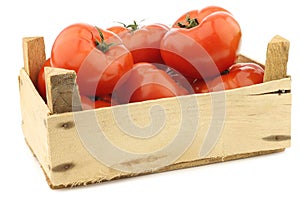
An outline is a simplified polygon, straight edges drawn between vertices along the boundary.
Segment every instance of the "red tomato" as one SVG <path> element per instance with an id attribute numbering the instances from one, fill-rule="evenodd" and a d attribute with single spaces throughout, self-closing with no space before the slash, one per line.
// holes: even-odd
<path id="1" fill-rule="evenodd" d="M 46 60 L 42 67 L 41 67 L 38 75 L 37 88 L 41 96 L 45 101 L 46 99 L 46 89 L 45 80 L 44 71 L 44 67 L 49 67 L 51 66 L 50 62 L 50 58 Z"/>
<path id="2" fill-rule="evenodd" d="M 238 63 L 233 65 L 228 69 L 228 70 L 226 74 L 217 77 L 212 80 L 205 83 L 203 80 L 198 81 L 192 84 L 192 85 L 194 89 L 195 93 L 203 93 L 216 91 L 232 89 L 251 85 L 261 83 L 263 82 L 264 73 L 264 69 L 260 66 L 254 63 Z"/>
<path id="3" fill-rule="evenodd" d="M 156 63 L 163 63 L 160 52 L 160 46 L 161 40 L 166 33 L 170 29 L 165 25 L 161 24 L 157 24 L 147 25 L 140 28 L 134 20 L 134 24 L 122 27 L 123 26 L 116 26 L 108 28 L 108 30 L 112 31 L 119 35 L 122 40 L 124 44 L 131 52 L 135 63 L 143 62 Z"/>
<path id="4" fill-rule="evenodd" d="M 194 91 L 194 93 L 205 93 L 209 92 L 205 80 L 201 79 L 195 79 L 191 84 L 192 87 Z"/>
<path id="5" fill-rule="evenodd" d="M 126 74 L 125 81 L 120 80 L 115 89 L 113 95 L 119 103 L 138 102 L 140 101 L 157 99 L 167 97 L 171 97 L 188 94 L 187 90 L 186 90 L 178 85 L 176 83 L 166 72 L 157 68 L 152 64 L 144 62 L 140 63 L 136 63 L 130 73 Z"/>
<path id="6" fill-rule="evenodd" d="M 124 26 L 113 26 L 107 29 L 108 30 L 114 32 L 116 34 L 124 33 L 132 31 L 130 30 Z"/>
<path id="7" fill-rule="evenodd" d="M 203 78 L 209 78 L 218 75 L 234 63 L 239 48 L 241 36 L 241 30 L 239 24 L 229 12 L 222 8 L 213 6 L 205 8 L 202 10 L 194 10 L 187 13 L 178 19 L 171 30 L 163 37 L 161 44 L 161 51 L 162 57 L 166 64 L 178 71 L 187 77 L 200 79 Z"/>
<path id="8" fill-rule="evenodd" d="M 193 22 L 191 24 L 190 21 L 186 18 L 189 17 L 191 21 L 191 19 L 197 19 L 198 23 L 199 23 L 204 20 L 204 18 L 211 14 L 215 12 L 222 11 L 229 13 L 231 13 L 225 9 L 221 7 L 215 6 L 210 6 L 206 7 L 201 10 L 193 10 L 188 12 L 183 15 L 178 19 L 176 21 L 173 25 L 172 27 L 175 28 L 190 28 L 184 26 L 192 26 L 194 25 Z"/>
<path id="9" fill-rule="evenodd" d="M 96 100 L 95 103 L 95 108 L 110 107 L 111 105 L 111 103 L 101 100 Z"/>
<path id="10" fill-rule="evenodd" d="M 99 97 L 95 97 L 95 100 L 101 100 L 102 101 L 112 103 L 110 104 L 114 105 L 118 103 L 114 103 L 117 101 L 113 98 L 112 99 L 112 94 L 110 94 L 103 96 Z"/>
<path id="11" fill-rule="evenodd" d="M 84 110 L 88 110 L 97 108 L 106 107 L 110 107 L 111 105 L 110 103 L 105 101 L 99 100 L 93 101 L 89 98 L 85 96 L 82 96 L 81 94 L 81 99 L 82 109 Z"/>
<path id="12" fill-rule="evenodd" d="M 74 24 L 64 29 L 57 37 L 53 45 L 51 53 L 51 65 L 54 67 L 64 68 L 74 70 L 77 72 L 77 82 L 79 86 L 80 93 L 89 96 L 99 96 L 111 93 L 115 85 L 124 74 L 132 68 L 133 62 L 132 56 L 126 47 L 122 43 L 119 37 L 118 37 L 112 32 L 100 29 L 96 27 L 86 24 Z"/>

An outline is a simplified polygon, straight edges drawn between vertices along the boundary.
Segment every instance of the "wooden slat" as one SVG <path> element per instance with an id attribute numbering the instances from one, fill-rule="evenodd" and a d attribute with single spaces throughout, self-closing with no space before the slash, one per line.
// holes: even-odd
<path id="1" fill-rule="evenodd" d="M 44 38 L 42 37 L 27 37 L 23 38 L 23 48 L 24 68 L 25 70 L 34 84 L 35 86 L 37 83 L 37 79 L 39 71 L 46 59 L 45 50 Z"/>
<path id="2" fill-rule="evenodd" d="M 76 83 L 76 75 L 74 71 L 48 67 L 45 70 L 48 106 L 44 103 L 31 82 L 27 73 L 33 77 L 35 72 L 31 72 L 30 56 L 23 56 L 27 63 L 26 72 L 22 70 L 19 78 L 23 124 L 23 131 L 29 146 L 37 157 L 45 172 L 50 186 L 54 188 L 70 187 L 151 173 L 183 168 L 282 151 L 290 145 L 291 106 L 290 77 L 242 88 L 213 93 L 201 94 L 162 99 L 79 112 L 70 112 L 81 109 L 80 97 Z M 164 166 L 160 166 L 167 159 L 173 156 L 181 146 L 186 147 L 178 158 Z M 172 144 L 183 126 L 184 134 L 179 137 L 180 141 L 173 149 L 165 150 L 166 145 Z M 210 138 L 209 130 L 220 125 L 219 137 Z M 145 129 L 158 131 L 150 137 L 139 138 L 139 134 L 143 135 Z M 94 151 L 100 151 L 107 160 L 97 160 L 97 156 Z M 224 118 L 220 115 L 213 116 L 214 113 L 218 113 L 221 108 L 224 112 Z M 188 136 L 192 132 L 196 133 L 189 144 Z M 29 43 L 25 42 L 27 51 L 31 51 Z M 109 143 L 102 143 L 107 140 L 116 148 L 110 148 Z M 252 60 L 244 56 L 241 60 Z M 158 164 L 161 168 L 150 168 Z M 104 135 L 99 137 L 99 129 Z M 206 151 L 202 151 L 204 147 L 210 147 Z M 270 44 L 271 51 L 276 52 Z M 56 114 L 50 116 L 50 111 Z M 26 51 L 23 55 L 30 55 Z M 156 124 L 163 125 L 157 128 Z M 279 64 L 274 61 L 274 66 Z M 184 102 L 183 106 L 178 102 Z M 186 124 L 183 125 L 183 118 Z"/>
<path id="3" fill-rule="evenodd" d="M 191 144 L 183 151 L 181 156 L 165 167 L 151 170 L 151 173 L 200 165 L 207 164 L 279 151 L 290 146 L 291 93 L 280 94 L 272 93 L 284 88 L 290 91 L 290 78 L 284 79 L 232 90 L 225 91 L 225 117 L 223 122 L 221 117 L 211 115 L 222 107 L 218 106 L 213 113 L 212 94 L 204 94 L 185 96 L 177 98 L 170 98 L 125 105 L 75 113 L 65 113 L 57 115 L 53 115 L 48 118 L 49 132 L 49 143 L 51 162 L 51 178 L 50 183 L 51 187 L 58 188 L 70 186 L 84 185 L 89 183 L 100 182 L 125 177 L 129 177 L 149 173 L 149 167 L 162 163 L 176 152 L 180 145 L 168 152 L 162 152 L 152 155 L 151 152 L 155 152 L 172 143 L 182 124 L 183 115 L 187 123 L 185 136 L 181 138 L 181 144 L 185 144 L 188 136 L 193 130 L 193 122 L 198 122 L 195 138 Z M 163 128 L 153 137 L 146 139 L 140 139 L 127 135 L 126 130 L 131 126 L 126 122 L 130 122 L 139 127 L 146 127 L 157 123 L 163 121 Z M 208 154 L 200 155 L 208 130 L 218 124 L 223 124 L 220 135 L 212 149 Z M 107 139 L 112 144 L 125 152 L 131 152 L 142 156 L 134 159 L 126 154 L 118 155 L 117 154 L 100 141 Z M 97 161 L 91 151 L 100 148 L 109 161 L 116 160 L 111 163 Z M 197 105 L 190 104 L 186 107 L 179 104 L 178 99 L 190 102 L 196 97 Z M 105 137 L 97 142 L 98 125 L 103 132 Z M 92 142 L 98 143 L 90 146 L 80 137 L 85 137 Z M 130 172 L 115 170 L 123 167 L 127 170 L 133 170 Z M 199 110 L 199 117 L 194 118 L 193 113 Z M 284 139 L 270 139 L 268 138 L 286 138 Z M 141 155 L 146 152 L 150 152 L 150 154 Z M 120 159 L 115 159 L 119 155 Z M 136 131 L 135 133 L 144 133 Z"/>
<path id="4" fill-rule="evenodd" d="M 47 101 L 50 110 L 52 114 L 62 113 L 67 112 L 78 111 L 82 110 L 79 92 L 78 87 L 76 83 L 76 72 L 72 70 L 69 70 L 51 67 L 45 67 L 45 74 Z"/>
<path id="5" fill-rule="evenodd" d="M 288 57 L 290 42 L 282 37 L 277 35 L 273 38 L 272 39 L 268 44 L 266 56 L 265 72 L 264 77 L 264 82 L 275 80 L 278 80 L 287 76 L 287 67 Z"/>
<path id="6" fill-rule="evenodd" d="M 49 170 L 50 160 L 49 156 L 48 139 L 47 141 L 48 135 L 47 118 L 50 113 L 50 111 L 44 101 L 40 96 L 34 86 L 27 73 L 24 69 L 21 69 L 19 79 L 20 101 L 21 110 L 22 118 L 22 127 L 24 136 L 27 143 L 42 167 L 45 173 L 50 176 Z"/>

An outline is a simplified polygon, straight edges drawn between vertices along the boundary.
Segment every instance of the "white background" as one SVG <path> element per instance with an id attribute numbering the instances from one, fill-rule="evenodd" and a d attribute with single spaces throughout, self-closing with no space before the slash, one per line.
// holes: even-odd
<path id="1" fill-rule="evenodd" d="M 86 199 L 90 198 L 101 199 L 192 199 L 299 199 L 300 171 L 299 157 L 300 153 L 299 118 L 299 83 L 300 77 L 298 72 L 300 49 L 299 12 L 294 0 L 263 1 L 249 0 L 227 0 L 223 1 L 183 0 L 164 1 L 160 0 L 136 1 L 123 0 L 95 1 L 86 0 L 78 1 L 36 1 L 32 0 L 20 1 L 10 0 L 12 1 L 1 1 L 0 10 L 0 55 L 1 67 L 0 80 L 1 96 L 0 100 L 1 132 L 0 146 L 1 150 L 0 179 L 0 199 L 17 197 L 35 199 Z M 122 180 L 73 189 L 57 190 L 51 190 L 46 183 L 43 172 L 27 147 L 22 134 L 17 77 L 19 70 L 23 66 L 22 47 L 22 36 L 44 36 L 48 57 L 53 42 L 58 33 L 66 26 L 78 22 L 84 22 L 96 25 L 103 28 L 114 25 L 114 21 L 130 22 L 134 19 L 138 20 L 147 19 L 144 23 L 159 22 L 170 24 L 182 14 L 193 9 L 200 9 L 207 5 L 217 5 L 222 6 L 232 12 L 241 25 L 243 34 L 243 42 L 241 52 L 264 63 L 267 42 L 277 33 L 291 41 L 290 58 L 288 65 L 288 72 L 292 77 L 292 92 L 293 96 L 292 117 L 292 147 L 282 153 L 182 170 Z"/>

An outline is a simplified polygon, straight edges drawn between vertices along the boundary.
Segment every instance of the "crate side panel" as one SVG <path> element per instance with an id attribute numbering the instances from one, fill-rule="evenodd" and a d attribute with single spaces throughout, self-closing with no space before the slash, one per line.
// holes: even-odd
<path id="1" fill-rule="evenodd" d="M 286 148 L 290 146 L 291 126 L 291 79 L 289 77 L 283 79 L 251 86 L 225 91 L 223 96 L 221 91 L 217 97 L 213 97 L 213 94 L 198 95 L 198 101 L 205 103 L 199 108 L 207 107 L 207 104 L 210 104 L 210 113 L 202 112 L 199 116 L 201 127 L 203 127 L 202 121 L 208 128 L 200 130 L 207 133 L 201 133 L 202 137 L 197 134 L 193 143 L 181 157 L 176 161 L 177 163 L 186 162 L 197 159 L 206 158 L 228 157 L 232 155 Z M 203 101 L 205 96 L 210 96 L 210 101 Z M 217 130 L 213 129 L 215 125 L 222 127 Z M 222 117 L 221 109 L 225 112 L 225 118 Z M 217 137 L 211 137 L 210 134 L 220 135 Z M 215 116 L 211 114 L 215 112 L 220 114 Z M 281 93 L 277 91 L 286 91 L 287 93 Z M 214 144 L 213 149 L 211 147 L 209 144 Z M 214 131 L 221 131 L 219 134 Z M 221 101 L 225 101 L 224 105 Z M 212 132 L 208 132 L 211 128 Z"/>
<path id="2" fill-rule="evenodd" d="M 27 143 L 43 168 L 46 173 L 49 174 L 48 163 L 49 165 L 49 159 L 47 137 L 47 127 L 46 123 L 48 114 L 49 114 L 49 110 L 47 106 L 38 93 L 30 79 L 27 73 L 21 68 L 19 79 L 19 84 L 20 100 L 22 119 L 22 127 L 24 136 Z"/>
<path id="3" fill-rule="evenodd" d="M 218 98 L 214 100 L 211 94 L 192 95 L 176 98 L 163 99 L 88 111 L 51 115 L 48 120 L 49 132 L 49 144 L 51 159 L 51 180 L 54 187 L 74 186 L 94 182 L 98 182 L 141 174 L 157 172 L 167 168 L 158 164 L 165 163 L 169 166 L 175 166 L 179 168 L 191 166 L 189 162 L 200 160 L 204 161 L 192 163 L 205 164 L 222 161 L 231 156 L 240 155 L 260 155 L 252 152 L 275 152 L 279 149 L 289 147 L 289 139 L 274 142 L 270 141 L 273 135 L 290 135 L 290 119 L 291 95 L 272 93 L 282 89 L 290 90 L 290 78 L 274 81 L 257 85 L 224 92 L 225 98 Z M 209 130 L 213 124 L 221 124 L 220 133 L 214 143 L 207 142 Z M 213 116 L 213 112 L 222 108 L 225 109 L 225 118 Z M 151 131 L 156 133 L 148 136 L 146 130 Z M 100 138 L 96 136 L 100 133 L 103 134 Z M 171 148 L 167 148 L 170 144 L 175 145 Z M 275 127 L 270 124 L 278 122 Z M 203 149 L 208 149 L 209 151 L 203 153 Z M 178 138 L 181 143 L 175 143 Z M 274 115 L 271 110 L 279 114 Z M 278 116 L 283 115 L 284 120 Z M 93 154 L 99 150 L 97 155 Z M 214 101 L 218 105 L 213 105 Z M 135 157 L 131 155 L 139 155 Z"/>
<path id="4" fill-rule="evenodd" d="M 75 123 L 75 118 L 73 113 L 63 113 L 65 114 L 53 115 L 48 118 L 49 134 L 49 150 L 51 160 L 50 161 L 50 174 L 51 172 L 50 181 L 51 187 L 59 187 L 74 186 L 93 181 L 111 180 L 115 177 L 123 175 L 121 173 L 109 168 L 94 158 L 85 147 L 80 139 Z M 88 121 L 82 121 L 80 126 L 84 128 L 86 134 L 92 133 L 94 131 L 91 125 Z"/>
<path id="5" fill-rule="evenodd" d="M 253 152 L 258 150 L 262 151 L 280 148 L 285 148 L 290 146 L 291 130 L 291 93 L 281 94 L 276 93 L 272 94 L 268 93 L 264 94 L 239 96 L 232 93 L 227 94 L 227 100 L 228 104 L 226 108 L 227 117 L 224 125 L 224 129 L 223 133 L 224 139 L 223 143 L 224 147 L 224 156 L 236 154 Z"/>
<path id="6" fill-rule="evenodd" d="M 48 120 L 49 130 L 49 144 L 51 159 L 51 163 L 52 185 L 68 185 L 73 183 L 84 182 L 115 179 L 116 177 L 127 176 L 131 176 L 151 171 L 152 172 L 175 162 L 186 150 L 193 142 L 196 137 L 203 140 L 211 119 L 209 116 L 211 111 L 210 96 L 203 96 L 199 102 L 198 97 L 195 95 L 185 97 L 164 99 L 108 108 L 98 109 L 94 111 L 87 111 L 61 114 L 50 116 Z M 197 154 L 199 150 L 199 144 L 197 144 L 197 152 L 192 155 L 193 159 L 197 159 Z M 205 114 L 201 121 L 199 119 L 199 111 Z M 94 143 L 100 134 L 104 134 L 97 143 Z M 62 166 L 67 166 L 67 170 Z M 101 151 L 97 153 L 97 149 Z M 196 124 L 195 128 L 192 127 Z"/>

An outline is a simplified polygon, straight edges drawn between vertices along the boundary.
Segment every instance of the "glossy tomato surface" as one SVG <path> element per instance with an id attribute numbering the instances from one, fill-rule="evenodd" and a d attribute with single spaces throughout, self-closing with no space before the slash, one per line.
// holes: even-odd
<path id="1" fill-rule="evenodd" d="M 111 31 L 103 30 L 88 24 L 73 24 L 73 25 L 66 27 L 57 37 L 53 45 L 51 53 L 51 66 L 56 67 L 75 70 L 77 74 L 77 82 L 79 86 L 80 93 L 83 95 L 94 96 L 99 96 L 111 93 L 115 85 L 124 74 L 132 68 L 133 62 L 132 55 L 122 43 L 119 37 Z"/>
<path id="2" fill-rule="evenodd" d="M 131 102 L 137 102 L 162 98 L 169 97 L 184 95 L 188 94 L 187 90 L 181 87 L 164 71 L 159 69 L 152 64 L 143 62 L 135 64 L 133 68 L 126 78 L 124 82 L 120 81 L 120 85 L 119 83 L 114 91 L 113 96 L 120 104 Z"/>
<path id="3" fill-rule="evenodd" d="M 208 7 L 201 10 L 194 10 L 184 14 L 174 23 L 173 27 L 163 38 L 161 44 L 161 52 L 164 62 L 187 77 L 200 79 L 205 78 L 207 79 L 218 75 L 232 65 L 236 58 L 239 49 L 241 37 L 241 30 L 239 24 L 231 14 L 223 8 L 217 7 Z"/>
<path id="4" fill-rule="evenodd" d="M 233 65 L 232 65 L 224 75 L 216 77 L 210 81 L 206 82 L 202 80 L 196 82 L 192 84 L 192 85 L 194 89 L 195 93 L 202 93 L 218 91 L 231 89 L 248 86 L 255 84 L 262 83 L 263 81 L 264 73 L 264 69 L 260 66 L 254 63 L 238 63 Z"/>
<path id="5" fill-rule="evenodd" d="M 114 32 L 120 37 L 124 44 L 131 52 L 135 63 L 143 62 L 156 63 L 163 63 L 160 52 L 160 46 L 161 40 L 166 33 L 167 33 L 169 29 L 166 25 L 160 24 L 156 24 L 146 25 L 139 28 L 135 22 L 133 25 L 129 25 L 125 27 L 123 26 L 114 26 L 107 29 Z"/>
<path id="6" fill-rule="evenodd" d="M 202 22 L 204 19 L 205 18 L 211 14 L 221 11 L 226 12 L 230 14 L 231 13 L 227 10 L 221 7 L 217 6 L 209 6 L 199 10 L 192 10 L 184 14 L 176 20 L 174 24 L 171 26 L 174 28 L 184 28 L 183 26 L 193 26 L 193 24 L 189 24 L 191 23 L 186 19 L 188 18 L 193 19 L 197 19 L 198 23 Z M 190 27 L 186 27 L 188 28 Z"/>

